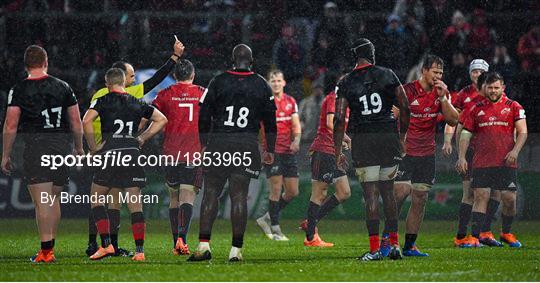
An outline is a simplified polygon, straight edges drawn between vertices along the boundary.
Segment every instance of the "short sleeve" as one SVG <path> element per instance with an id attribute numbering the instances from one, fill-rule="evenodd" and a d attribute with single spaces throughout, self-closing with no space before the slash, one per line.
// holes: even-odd
<path id="1" fill-rule="evenodd" d="M 452 96 L 454 96 L 454 99 L 451 100 L 453 106 L 457 109 L 461 111 L 463 111 L 464 110 L 463 105 L 463 99 L 464 94 L 463 90 L 462 90 Z"/>
<path id="2" fill-rule="evenodd" d="M 163 90 L 159 92 L 158 93 L 152 103 L 153 106 L 163 112 L 166 104 L 164 102 L 164 98 L 166 94 L 164 90 Z"/>
<path id="3" fill-rule="evenodd" d="M 388 70 L 388 88 L 391 90 L 393 90 L 401 84 L 400 80 L 399 79 L 395 73 L 391 70 Z"/>
<path id="4" fill-rule="evenodd" d="M 66 85 L 66 95 L 64 105 L 65 107 L 69 107 L 74 105 L 78 103 L 75 95 L 73 90 L 72 89 L 69 85 Z"/>
<path id="5" fill-rule="evenodd" d="M 335 94 L 334 96 L 331 92 L 327 97 L 326 100 L 325 109 L 322 110 L 327 114 L 325 115 L 327 115 L 336 113 L 335 112 Z"/>
<path id="6" fill-rule="evenodd" d="M 21 106 L 20 103 L 20 99 L 16 92 L 16 86 L 9 90 L 8 97 L 7 105 L 10 106 Z"/>
<path id="7" fill-rule="evenodd" d="M 151 118 L 153 113 L 155 109 L 155 108 L 141 101 L 141 111 L 142 117 L 146 119 L 150 119 Z"/>
<path id="8" fill-rule="evenodd" d="M 516 121 L 522 119 L 526 119 L 526 116 L 525 111 L 521 105 L 517 102 L 514 101 L 512 105 L 513 111 L 513 120 Z"/>
<path id="9" fill-rule="evenodd" d="M 463 118 L 460 117 L 460 121 L 462 118 L 463 129 L 465 129 L 471 132 L 474 132 L 476 128 L 475 126 L 474 115 L 472 115 L 476 112 L 475 109 L 477 107 L 473 106 L 470 110 L 471 111 L 464 112 L 462 116 Z"/>
<path id="10" fill-rule="evenodd" d="M 92 109 L 98 112 L 98 113 L 102 112 L 103 99 L 101 98 L 99 98 L 92 101 L 89 107 L 89 109 Z"/>
<path id="11" fill-rule="evenodd" d="M 293 106 L 293 110 L 291 114 L 293 114 L 298 113 L 298 106 L 295 99 L 292 96 L 291 98 L 291 103 Z"/>

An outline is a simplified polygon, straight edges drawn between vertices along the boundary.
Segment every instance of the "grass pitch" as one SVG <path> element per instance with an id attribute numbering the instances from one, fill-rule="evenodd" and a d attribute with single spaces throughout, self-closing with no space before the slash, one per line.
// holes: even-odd
<path id="1" fill-rule="evenodd" d="M 85 220 L 62 220 L 55 252 L 58 261 L 53 264 L 32 264 L 27 260 L 40 248 L 34 221 L 26 219 L 0 220 L 0 269 L 0 281 L 303 281 L 501 281 L 540 281 L 540 222 L 519 222 L 514 225 L 514 230 L 525 247 L 520 249 L 502 248 L 458 249 L 452 247 L 455 226 L 455 222 L 424 222 L 418 242 L 421 250 L 430 254 L 429 258 L 406 258 L 400 261 L 362 262 L 354 259 L 369 249 L 364 221 L 343 221 L 323 220 L 319 226 L 322 238 L 337 245 L 332 248 L 305 248 L 302 243 L 304 236 L 297 228 L 297 221 L 282 221 L 283 231 L 291 238 L 290 242 L 271 242 L 259 230 L 252 219 L 249 223 L 244 248 L 244 263 L 229 263 L 227 259 L 230 246 L 230 221 L 217 220 L 212 237 L 213 260 L 209 262 L 195 263 L 186 262 L 186 257 L 171 255 L 172 242 L 167 221 L 148 219 L 145 249 L 146 262 L 133 262 L 128 258 L 109 258 L 95 262 L 89 260 L 84 253 L 87 240 Z M 128 219 L 123 219 L 120 234 L 120 245 L 133 251 L 133 243 Z M 196 221 L 192 226 L 188 241 L 192 250 L 196 247 L 198 227 Z M 405 227 L 401 222 L 400 231 Z M 501 224 L 497 223 L 493 225 L 498 228 Z"/>

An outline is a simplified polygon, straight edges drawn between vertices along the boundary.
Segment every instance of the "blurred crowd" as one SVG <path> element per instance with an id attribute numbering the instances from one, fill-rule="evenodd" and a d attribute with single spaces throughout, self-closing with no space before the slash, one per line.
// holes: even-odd
<path id="1" fill-rule="evenodd" d="M 339 76 L 351 69 L 352 65 L 349 42 L 360 37 L 367 37 L 375 43 L 377 64 L 392 68 L 404 83 L 417 78 L 419 74 L 419 64 L 426 52 L 441 56 L 446 63 L 444 80 L 451 91 L 456 92 L 470 83 L 468 65 L 473 58 L 482 58 L 489 62 L 492 70 L 500 72 L 505 78 L 508 95 L 521 101 L 524 106 L 530 103 L 529 114 L 540 119 L 540 110 L 533 106 L 540 101 L 539 85 L 540 71 L 540 1 L 515 0 L 470 1 L 426 0 L 307 1 L 191 0 L 176 1 L 154 0 L 93 0 L 89 1 L 59 0 L 13 0 L 3 2 L 0 11 L 0 67 L 3 75 L 0 82 L 0 93 L 6 93 L 14 82 L 24 76 L 21 57 L 25 47 L 32 43 L 43 45 L 49 53 L 51 72 L 71 83 L 82 101 L 86 101 L 93 91 L 101 85 L 100 74 L 117 59 L 127 59 L 138 68 L 157 68 L 170 54 L 174 33 L 185 43 L 187 56 L 198 69 L 197 83 L 205 85 L 212 75 L 230 66 L 230 48 L 241 41 L 250 44 L 255 52 L 255 70 L 263 74 L 273 67 L 283 70 L 287 83 L 287 92 L 299 101 L 302 120 L 306 125 L 304 133 L 306 141 L 311 139 L 310 123 L 318 124 L 318 111 L 324 95 L 332 90 Z M 532 131 L 540 131 L 533 119 L 528 119 L 532 124 Z"/>

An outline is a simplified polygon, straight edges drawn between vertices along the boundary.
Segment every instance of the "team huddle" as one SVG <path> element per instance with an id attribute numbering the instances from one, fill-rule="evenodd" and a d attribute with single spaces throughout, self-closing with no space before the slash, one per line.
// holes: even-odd
<path id="1" fill-rule="evenodd" d="M 185 46 L 176 39 L 171 57 L 151 78 L 134 86 L 135 71 L 130 63 L 118 61 L 105 73 L 106 87 L 96 92 L 82 120 L 76 98 L 68 83 L 47 74 L 47 52 L 34 44 L 25 50 L 24 61 L 29 77 L 14 86 L 9 93 L 8 106 L 3 133 L 2 172 L 10 175 L 12 168 L 10 157 L 17 132 L 24 134 L 23 169 L 35 207 L 41 247 L 31 262 L 55 262 L 54 245 L 61 213 L 58 197 L 50 204 L 40 203 L 40 194 L 59 195 L 68 181 L 68 169 L 65 165 L 54 170 L 40 166 L 41 155 L 84 155 L 83 138 L 89 155 L 120 153 L 136 161 L 141 154 L 141 148 L 156 134 L 163 132 L 162 154 L 182 157 L 164 165 L 164 183 L 170 194 L 169 215 L 172 238 L 172 255 L 189 255 L 187 261 L 204 261 L 213 258 L 210 243 L 213 225 L 218 213 L 220 197 L 227 183 L 231 203 L 232 241 L 228 261 L 243 261 L 242 250 L 248 217 L 247 201 L 250 181 L 264 171 L 270 185 L 268 211 L 255 221 L 270 240 L 289 241 L 279 224 L 281 212 L 299 192 L 298 161 L 302 128 L 295 99 L 284 92 L 286 78 L 281 70 L 271 70 L 266 79 L 252 71 L 253 53 L 247 45 L 239 44 L 232 49 L 233 68 L 214 77 L 206 88 L 194 84 L 195 68 L 191 62 L 181 58 Z M 355 42 L 351 49 L 355 56 L 355 69 L 340 77 L 335 87 L 323 100 L 317 133 L 309 149 L 312 189 L 304 220 L 298 225 L 305 233 L 304 247 L 333 247 L 334 243 L 323 241 L 316 224 L 352 195 L 347 173 L 351 164 L 362 187 L 365 203 L 369 250 L 358 258 L 363 261 L 429 256 L 416 246 L 430 188 L 435 184 L 435 135 L 438 122 L 446 122 L 443 154 L 448 157 L 453 151 L 452 140 L 456 140 L 458 155 L 456 169 L 463 179 L 463 197 L 459 212 L 459 227 L 453 244 L 460 248 L 499 246 L 522 247 L 510 229 L 516 212 L 517 158 L 527 138 L 526 114 L 520 104 L 504 95 L 504 78 L 499 73 L 489 71 L 489 65 L 482 59 L 472 60 L 469 70 L 472 83 L 453 97 L 442 80 L 444 61 L 435 55 L 426 55 L 419 79 L 403 85 L 391 69 L 375 65 L 375 47 L 368 39 L 362 38 Z M 120 223 L 120 192 L 140 196 L 146 182 L 144 168 L 139 164 L 121 166 L 111 161 L 106 167 L 90 168 L 93 175 L 91 194 L 102 197 L 111 196 L 112 202 L 92 202 L 88 228 L 89 239 L 86 253 L 92 261 L 111 256 L 129 256 L 136 261 L 145 261 L 144 246 L 146 227 L 142 202 L 128 202 L 135 248 L 133 253 L 119 246 L 118 235 Z M 196 195 L 202 190 L 198 246 L 190 251 L 187 239 Z M 150 106 L 140 99 L 172 72 L 176 83 L 160 91 Z M 411 205 L 407 215 L 404 246 L 399 244 L 398 221 L 403 204 L 410 195 Z M 499 206 L 502 201 L 502 232 L 498 241 L 491 231 L 491 223 Z M 198 167 L 189 161 L 202 154 L 218 160 Z M 221 159 L 238 153 L 242 162 L 225 164 Z M 379 196 L 382 200 L 385 228 L 380 229 Z M 328 197 L 327 190 L 333 184 L 336 192 Z M 471 234 L 467 233 L 471 221 Z"/>

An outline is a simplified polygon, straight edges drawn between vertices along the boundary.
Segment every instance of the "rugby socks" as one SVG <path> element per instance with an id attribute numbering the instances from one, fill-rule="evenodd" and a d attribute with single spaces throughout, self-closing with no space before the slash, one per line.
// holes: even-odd
<path id="1" fill-rule="evenodd" d="M 406 234 L 405 237 L 405 244 L 403 249 L 405 250 L 409 250 L 412 249 L 415 244 L 417 238 L 417 234 Z"/>
<path id="2" fill-rule="evenodd" d="M 142 212 L 135 212 L 131 214 L 132 232 L 136 247 L 136 252 L 139 253 L 144 253 L 144 247 L 143 249 L 144 244 L 145 232 L 146 228 L 144 216 Z"/>
<path id="3" fill-rule="evenodd" d="M 462 239 L 466 237 L 467 231 L 467 227 L 471 217 L 472 211 L 472 205 L 470 204 L 465 203 L 461 203 L 459 210 L 458 223 L 458 231 L 456 237 L 458 239 Z"/>
<path id="4" fill-rule="evenodd" d="M 366 224 L 369 236 L 370 252 L 372 253 L 376 252 L 380 250 L 380 246 L 379 231 L 380 220 L 376 219 L 377 220 L 366 220 Z"/>
<path id="5" fill-rule="evenodd" d="M 385 221 L 385 230 L 387 233 L 388 231 L 390 244 L 393 246 L 399 245 L 398 228 L 398 220 L 396 219 L 388 219 L 386 220 Z"/>
<path id="6" fill-rule="evenodd" d="M 179 230 L 178 224 L 179 222 L 179 208 L 169 208 L 169 214 L 170 226 L 172 234 L 173 240 L 173 248 L 176 244 L 176 242 L 178 238 L 179 234 L 178 230 Z"/>
<path id="7" fill-rule="evenodd" d="M 243 244 L 243 240 L 244 236 L 243 234 L 241 235 L 233 235 L 232 242 L 232 246 L 238 248 L 242 248 Z"/>
<path id="8" fill-rule="evenodd" d="M 108 209 L 107 213 L 108 213 L 109 220 L 110 224 L 110 235 L 111 243 L 117 252 L 118 248 L 118 234 L 120 223 L 120 210 L 118 209 Z"/>
<path id="9" fill-rule="evenodd" d="M 271 224 L 272 226 L 279 225 L 280 203 L 279 201 L 275 201 L 269 200 L 269 212 Z"/>
<path id="10" fill-rule="evenodd" d="M 279 203 L 279 211 L 280 211 L 286 207 L 290 202 L 291 201 L 287 201 L 282 197 L 284 196 L 280 196 Z"/>
<path id="11" fill-rule="evenodd" d="M 97 243 L 97 228 L 94 220 L 92 211 L 90 211 L 88 219 L 88 231 L 89 235 L 88 244 Z"/>
<path id="12" fill-rule="evenodd" d="M 493 220 L 495 220 L 495 215 L 499 207 L 500 202 L 496 200 L 490 199 L 487 206 L 486 215 L 485 221 L 483 226 L 481 232 L 487 232 L 491 231 L 491 225 Z"/>
<path id="13" fill-rule="evenodd" d="M 472 229 L 472 236 L 478 239 L 482 228 L 485 221 L 486 214 L 484 213 L 476 212 L 472 212 L 472 222 L 473 220 Z"/>
<path id="14" fill-rule="evenodd" d="M 54 246 L 54 239 L 50 241 L 41 242 L 41 248 L 42 252 L 46 254 L 52 251 Z"/>
<path id="15" fill-rule="evenodd" d="M 514 219 L 514 216 L 508 216 L 503 214 L 502 217 L 502 233 L 504 234 L 511 233 L 511 229 L 512 223 Z"/>
<path id="16" fill-rule="evenodd" d="M 111 243 L 110 238 L 110 223 L 109 221 L 107 212 L 105 207 L 103 206 L 97 206 L 93 208 L 92 207 L 93 218 L 94 218 L 98 233 L 100 234 L 101 240 L 101 246 L 104 248 L 108 247 Z"/>
<path id="17" fill-rule="evenodd" d="M 306 237 L 308 241 L 312 241 L 314 237 L 316 226 L 318 221 L 317 218 L 318 214 L 319 216 L 320 205 L 317 204 L 311 201 L 310 202 L 308 207 L 307 222 Z"/>
<path id="18" fill-rule="evenodd" d="M 320 207 L 319 214 L 317 218 L 317 220 L 320 220 L 330 213 L 334 208 L 340 204 L 339 200 L 337 198 L 335 195 L 335 194 L 330 197 L 325 199 L 325 200 Z"/>
<path id="19" fill-rule="evenodd" d="M 193 205 L 189 203 L 183 203 L 180 207 L 177 214 L 178 228 L 179 237 L 181 237 L 185 245 L 186 243 L 187 245 L 187 235 L 188 233 L 191 220 L 193 211 Z"/>

